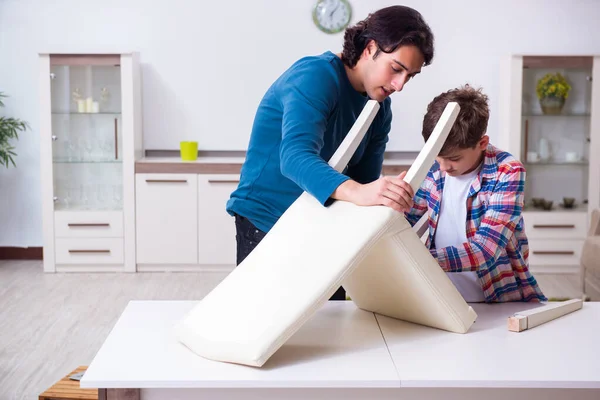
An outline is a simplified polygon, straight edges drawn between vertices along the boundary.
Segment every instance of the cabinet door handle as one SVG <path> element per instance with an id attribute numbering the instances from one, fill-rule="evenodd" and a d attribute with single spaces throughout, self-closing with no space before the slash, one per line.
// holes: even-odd
<path id="1" fill-rule="evenodd" d="M 239 178 L 238 180 L 234 179 L 209 179 L 208 182 L 211 183 L 239 183 Z"/>
<path id="2" fill-rule="evenodd" d="M 180 180 L 172 179 L 174 180 L 162 179 L 146 179 L 146 182 L 149 183 L 187 183 L 187 180 L 185 179 Z"/>
<path id="3" fill-rule="evenodd" d="M 533 251 L 533 254 L 542 255 L 573 255 L 576 253 L 573 251 Z"/>
<path id="4" fill-rule="evenodd" d="M 103 251 L 102 249 L 86 250 L 76 249 L 78 250 L 68 250 L 69 253 L 110 253 L 110 250 L 104 249 Z"/>
<path id="5" fill-rule="evenodd" d="M 575 228 L 575 225 L 557 224 L 558 225 L 544 224 L 535 224 L 534 223 L 533 228 L 540 228 L 559 229 L 564 229 Z"/>
<path id="6" fill-rule="evenodd" d="M 108 227 L 111 225 L 108 223 L 68 223 L 68 226 L 71 227 Z"/>
<path id="7" fill-rule="evenodd" d="M 114 138 L 115 156 L 115 160 L 118 160 L 118 119 L 116 118 L 114 118 Z"/>

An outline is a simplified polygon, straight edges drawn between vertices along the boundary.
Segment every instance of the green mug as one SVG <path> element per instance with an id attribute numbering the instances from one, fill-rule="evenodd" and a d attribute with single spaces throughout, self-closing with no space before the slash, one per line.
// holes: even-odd
<path id="1" fill-rule="evenodd" d="M 187 161 L 192 161 L 197 160 L 198 152 L 198 142 L 192 141 L 181 141 L 180 144 L 180 152 L 182 160 Z"/>

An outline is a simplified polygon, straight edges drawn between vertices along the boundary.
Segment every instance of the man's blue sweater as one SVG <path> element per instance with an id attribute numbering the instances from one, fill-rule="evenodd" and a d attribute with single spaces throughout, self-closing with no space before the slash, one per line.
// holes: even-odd
<path id="1" fill-rule="evenodd" d="M 232 215 L 238 214 L 247 218 L 260 230 L 268 232 L 279 218 L 304 190 L 324 205 L 338 186 L 350 177 L 360 183 L 369 183 L 379 178 L 392 117 L 389 98 L 384 100 L 378 113 L 343 174 L 334 170 L 327 163 L 354 123 L 369 98 L 352 88 L 341 59 L 330 51 L 321 55 L 302 58 L 279 77 L 268 90 L 259 105 L 254 122 L 245 161 L 242 167 L 239 186 L 231 195 L 225 209 Z"/>

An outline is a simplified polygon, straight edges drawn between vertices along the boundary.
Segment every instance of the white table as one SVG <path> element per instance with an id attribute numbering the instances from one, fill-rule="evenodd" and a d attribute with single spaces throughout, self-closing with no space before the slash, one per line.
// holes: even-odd
<path id="1" fill-rule="evenodd" d="M 585 303 L 582 310 L 530 330 L 518 333 L 507 331 L 507 319 L 512 313 L 539 305 L 519 303 L 489 305 L 472 304 L 479 316 L 469 333 L 462 335 L 442 331 L 372 314 L 358 309 L 352 302 L 329 302 L 306 324 L 261 368 L 214 362 L 197 356 L 175 340 L 171 328 L 197 303 L 188 301 L 132 301 L 127 307 L 91 364 L 81 382 L 81 387 L 108 389 L 99 391 L 101 398 L 156 400 L 229 399 L 460 399 L 480 398 L 506 400 L 507 396 L 526 399 L 600 399 L 600 303 Z M 117 390 L 130 387 L 137 390 Z"/>

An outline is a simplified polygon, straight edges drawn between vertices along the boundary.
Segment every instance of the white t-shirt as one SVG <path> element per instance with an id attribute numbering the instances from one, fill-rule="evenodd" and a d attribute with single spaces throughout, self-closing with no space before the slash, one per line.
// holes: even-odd
<path id="1" fill-rule="evenodd" d="M 437 250 L 449 246 L 453 246 L 460 249 L 463 248 L 463 243 L 467 242 L 466 232 L 467 210 L 467 201 L 469 190 L 474 179 L 479 173 L 481 166 L 470 173 L 454 177 L 446 175 L 442 196 L 441 205 L 435 236 L 435 246 Z M 485 298 L 476 272 L 472 271 L 465 272 L 448 272 L 447 275 L 467 302 L 483 302 Z"/>

